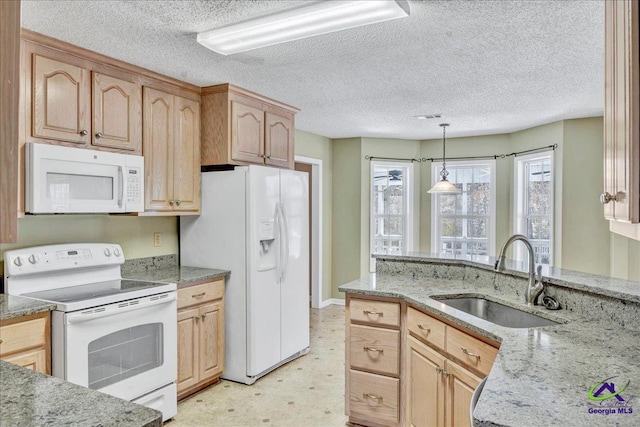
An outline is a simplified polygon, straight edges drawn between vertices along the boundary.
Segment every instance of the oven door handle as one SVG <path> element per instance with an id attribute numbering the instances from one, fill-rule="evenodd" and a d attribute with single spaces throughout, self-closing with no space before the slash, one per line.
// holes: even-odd
<path id="1" fill-rule="evenodd" d="M 146 301 L 140 301 L 136 304 L 132 305 L 130 300 L 126 306 L 121 306 L 124 302 L 114 304 L 110 307 L 108 306 L 102 311 L 97 311 L 94 309 L 91 311 L 86 310 L 72 315 L 68 315 L 66 321 L 67 324 L 72 324 L 84 322 L 100 318 L 124 313 L 163 304 L 169 303 L 177 300 L 177 296 L 176 292 L 170 292 L 163 297 L 155 299 L 150 299 Z"/>

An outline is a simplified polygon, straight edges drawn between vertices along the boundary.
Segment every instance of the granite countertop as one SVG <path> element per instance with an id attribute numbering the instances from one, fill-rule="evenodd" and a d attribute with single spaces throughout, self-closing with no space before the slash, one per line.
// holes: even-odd
<path id="1" fill-rule="evenodd" d="M 86 426 L 102 426 L 106 425 L 124 427 L 162 426 L 162 413 L 158 411 L 90 389 L 20 367 L 0 360 L 0 424 L 8 426 L 59 426 L 63 425 Z"/>
<path id="2" fill-rule="evenodd" d="M 29 298 L 5 294 L 0 294 L 0 320 L 5 320 L 14 318 L 53 310 L 56 308 L 56 304 L 46 302 Z"/>
<path id="3" fill-rule="evenodd" d="M 219 278 L 228 276 L 231 272 L 227 270 L 211 269 L 195 267 L 181 266 L 169 266 L 165 267 L 146 270 L 123 272 L 123 277 L 128 279 L 169 283 L 176 283 L 178 289 L 201 283 Z"/>
<path id="4" fill-rule="evenodd" d="M 347 293 L 398 298 L 460 326 L 500 343 L 500 349 L 474 412 L 474 426 L 570 425 L 579 426 L 607 424 L 636 426 L 640 424 L 639 407 L 632 413 L 616 413 L 605 415 L 605 405 L 627 404 L 627 411 L 632 407 L 636 397 L 640 397 L 640 359 L 637 354 L 640 347 L 640 305 L 618 301 L 628 313 L 614 315 L 605 301 L 597 307 L 590 300 L 576 294 L 576 299 L 584 298 L 585 304 L 576 303 L 568 309 L 553 312 L 540 307 L 527 307 L 522 296 L 522 278 L 514 288 L 514 277 L 467 268 L 451 268 L 451 265 L 467 265 L 463 262 L 449 259 L 446 264 L 436 261 L 425 270 L 406 271 L 417 267 L 410 263 L 401 268 L 388 261 L 378 273 L 340 286 L 340 290 Z M 520 329 L 502 327 L 448 306 L 432 298 L 439 295 L 477 295 L 560 322 L 555 326 Z M 626 400 L 621 402 L 614 399 L 598 402 L 589 399 L 588 394 L 593 386 L 604 380 L 615 382 L 618 391 L 630 380 L 629 387 L 619 395 Z M 518 297 L 514 291 L 521 291 Z"/>

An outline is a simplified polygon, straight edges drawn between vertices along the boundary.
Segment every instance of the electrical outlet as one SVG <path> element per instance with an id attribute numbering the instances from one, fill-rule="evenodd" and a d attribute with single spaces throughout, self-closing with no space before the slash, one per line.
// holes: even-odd
<path id="1" fill-rule="evenodd" d="M 154 246 L 157 247 L 161 246 L 161 233 L 159 232 L 154 232 Z"/>

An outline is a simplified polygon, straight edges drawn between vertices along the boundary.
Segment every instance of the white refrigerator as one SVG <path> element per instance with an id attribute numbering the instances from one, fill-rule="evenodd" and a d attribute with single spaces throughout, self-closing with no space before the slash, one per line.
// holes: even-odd
<path id="1" fill-rule="evenodd" d="M 225 357 L 223 379 L 249 384 L 281 365 L 309 351 L 309 229 L 308 178 L 306 173 L 282 169 L 254 165 L 237 167 L 230 171 L 202 172 L 202 194 L 201 215 L 197 217 L 180 217 L 180 264 L 188 266 L 231 270 L 225 293 Z"/>

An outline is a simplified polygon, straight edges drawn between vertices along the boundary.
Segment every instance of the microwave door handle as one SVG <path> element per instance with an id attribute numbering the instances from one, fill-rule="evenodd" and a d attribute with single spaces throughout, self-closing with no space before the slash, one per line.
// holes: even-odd
<path id="1" fill-rule="evenodd" d="M 118 206 L 121 207 L 123 206 L 124 185 L 124 175 L 122 166 L 118 166 L 118 170 L 120 178 L 120 185 L 118 202 Z"/>

